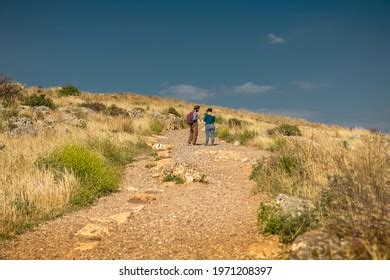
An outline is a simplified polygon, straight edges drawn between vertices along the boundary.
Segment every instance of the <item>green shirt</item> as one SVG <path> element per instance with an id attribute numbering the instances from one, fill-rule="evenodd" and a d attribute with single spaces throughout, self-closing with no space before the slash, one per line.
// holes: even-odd
<path id="1" fill-rule="evenodd" d="M 204 119 L 205 124 L 213 124 L 215 121 L 215 116 L 207 114 L 205 114 Z"/>

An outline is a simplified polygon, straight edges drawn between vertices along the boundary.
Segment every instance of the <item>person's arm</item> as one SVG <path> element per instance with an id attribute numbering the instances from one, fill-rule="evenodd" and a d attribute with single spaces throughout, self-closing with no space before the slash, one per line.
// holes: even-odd
<path id="1" fill-rule="evenodd" d="M 194 111 L 193 116 L 193 120 L 194 122 L 198 120 L 198 112 Z"/>

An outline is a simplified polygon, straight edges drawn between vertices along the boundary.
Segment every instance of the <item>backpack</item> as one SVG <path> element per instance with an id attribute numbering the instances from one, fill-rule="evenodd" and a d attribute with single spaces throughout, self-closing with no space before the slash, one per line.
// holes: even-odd
<path id="1" fill-rule="evenodd" d="M 192 111 L 188 113 L 187 116 L 187 124 L 192 125 L 193 123 L 193 115 L 194 111 Z"/>

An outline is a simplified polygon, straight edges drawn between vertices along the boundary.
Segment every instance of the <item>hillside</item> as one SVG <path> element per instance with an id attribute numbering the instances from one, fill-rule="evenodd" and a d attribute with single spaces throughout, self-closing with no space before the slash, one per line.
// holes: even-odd
<path id="1" fill-rule="evenodd" d="M 3 96 L 3 104 L 0 108 L 0 232 L 0 258 L 37 259 L 85 258 L 90 259 L 237 259 L 259 258 L 336 259 L 385 259 L 390 257 L 390 215 L 388 210 L 390 189 L 390 135 L 364 129 L 312 123 L 301 119 L 267 115 L 212 106 L 216 115 L 218 141 L 216 147 L 186 146 L 187 128 L 184 118 L 193 105 L 184 101 L 129 93 L 103 94 L 80 92 L 73 87 L 61 88 L 26 88 L 10 99 Z M 204 143 L 204 135 L 201 131 L 198 143 Z M 209 106 L 201 104 L 201 114 Z"/>

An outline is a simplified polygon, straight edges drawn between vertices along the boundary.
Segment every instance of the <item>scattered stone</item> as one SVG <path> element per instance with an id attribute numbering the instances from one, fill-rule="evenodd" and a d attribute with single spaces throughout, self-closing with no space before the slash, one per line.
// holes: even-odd
<path id="1" fill-rule="evenodd" d="M 88 224 L 78 231 L 76 234 L 77 235 L 87 239 L 96 240 L 100 240 L 106 235 L 110 232 L 109 231 L 108 227 L 101 225 L 94 224 L 92 223 L 88 223 Z"/>
<path id="2" fill-rule="evenodd" d="M 152 173 L 152 178 L 158 178 L 162 175 L 159 173 L 154 173 L 153 175 Z"/>
<path id="3" fill-rule="evenodd" d="M 151 147 L 155 150 L 158 151 L 162 151 L 169 150 L 173 148 L 172 145 L 157 143 L 156 143 Z"/>
<path id="4" fill-rule="evenodd" d="M 131 186 L 129 186 L 125 188 L 127 191 L 134 192 L 136 192 L 140 189 L 135 188 Z"/>
<path id="5" fill-rule="evenodd" d="M 119 225 L 120 225 L 126 222 L 127 219 L 131 216 L 132 212 L 122 212 L 117 214 L 116 214 L 109 217 L 109 218 L 113 220 Z"/>
<path id="6" fill-rule="evenodd" d="M 142 205 L 137 205 L 132 207 L 131 209 L 133 212 L 135 214 L 142 210 L 143 209 L 145 205 L 141 204 Z"/>
<path id="7" fill-rule="evenodd" d="M 128 111 L 128 113 L 129 117 L 132 118 L 141 118 L 145 115 L 144 113 L 144 109 L 142 108 L 134 108 Z"/>
<path id="8" fill-rule="evenodd" d="M 0 142 L 0 150 L 6 149 L 4 148 L 7 146 L 4 146 L 6 145 Z"/>
<path id="9" fill-rule="evenodd" d="M 11 117 L 7 122 L 10 135 L 14 137 L 22 135 L 34 135 L 34 137 L 37 133 L 37 130 L 36 125 L 30 118 L 24 117 Z"/>
<path id="10" fill-rule="evenodd" d="M 291 247 L 290 254 L 291 259 L 305 260 L 312 259 L 318 259 L 322 260 L 327 259 L 345 259 L 345 257 L 342 253 L 346 251 L 345 246 L 337 236 L 332 236 L 325 232 L 318 230 L 312 230 L 301 235 L 296 238 Z"/>
<path id="11" fill-rule="evenodd" d="M 157 156 L 163 158 L 169 158 L 170 156 L 170 151 L 168 150 L 162 150 L 164 151 L 159 151 L 157 152 Z"/>
<path id="12" fill-rule="evenodd" d="M 141 140 L 143 140 L 147 145 L 152 146 L 158 141 L 156 137 L 150 136 L 140 136 Z"/>
<path id="13" fill-rule="evenodd" d="M 186 183 L 189 184 L 193 183 L 194 181 L 194 177 L 193 176 L 188 174 L 187 176 L 186 174 L 185 180 L 186 178 Z"/>
<path id="14" fill-rule="evenodd" d="M 134 203 L 150 203 L 152 201 L 157 200 L 157 196 L 152 194 L 144 193 L 137 193 L 139 194 L 132 195 L 128 200 L 129 202 Z"/>
<path id="15" fill-rule="evenodd" d="M 36 106 L 38 107 L 34 107 L 33 110 L 38 113 L 47 114 L 49 114 L 51 110 L 49 107 L 45 106 Z"/>
<path id="16" fill-rule="evenodd" d="M 157 161 L 156 160 L 156 164 L 155 169 L 159 170 L 160 169 L 167 165 L 172 164 L 172 159 L 170 158 L 163 158 L 165 159 L 161 159 Z"/>
<path id="17" fill-rule="evenodd" d="M 240 142 L 239 141 L 235 141 L 234 144 L 234 146 L 240 146 Z"/>
<path id="18" fill-rule="evenodd" d="M 145 193 L 150 194 L 157 194 L 165 192 L 165 190 L 163 189 L 149 189 L 145 191 Z"/>
<path id="19" fill-rule="evenodd" d="M 300 199 L 295 197 L 290 197 L 284 194 L 279 194 L 276 199 L 276 203 L 280 205 L 283 212 L 287 214 L 292 217 L 296 217 L 314 208 L 314 206 L 307 200 Z"/>
<path id="20" fill-rule="evenodd" d="M 167 130 L 174 130 L 183 128 L 183 119 L 173 114 L 164 114 L 160 112 L 156 112 L 151 114 L 152 118 L 156 119 L 164 123 Z"/>
<path id="21" fill-rule="evenodd" d="M 163 183 L 163 187 L 171 187 L 176 185 L 176 183 L 171 181 L 169 182 L 165 182 Z"/>
<path id="22" fill-rule="evenodd" d="M 81 242 L 77 243 L 77 247 L 74 248 L 74 250 L 82 251 L 86 251 L 91 250 L 95 248 L 96 248 L 99 243 L 99 241 L 94 241 L 92 242 Z"/>
<path id="23" fill-rule="evenodd" d="M 273 259 L 280 258 L 285 254 L 285 250 L 280 246 L 278 245 L 280 244 L 278 238 L 275 236 L 267 236 L 260 241 L 262 242 L 257 242 L 248 247 L 248 254 L 254 259 Z"/>
<path id="24" fill-rule="evenodd" d="M 181 176 L 185 174 L 187 168 L 183 165 L 180 164 L 176 166 L 172 172 L 173 175 L 177 176 Z"/>

